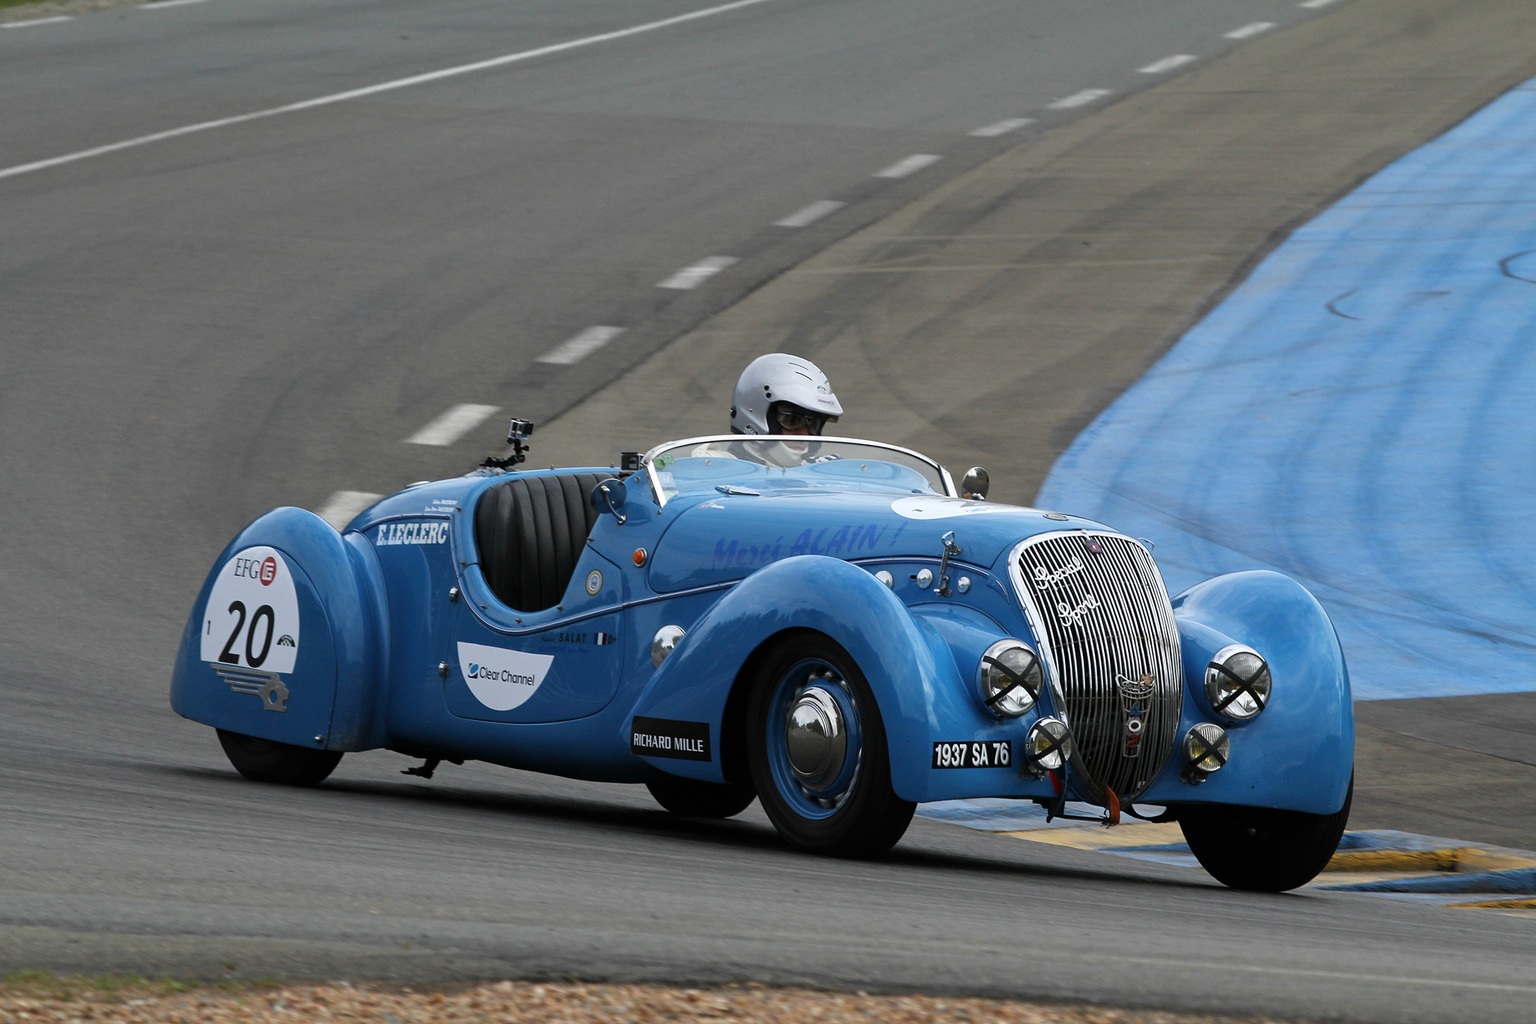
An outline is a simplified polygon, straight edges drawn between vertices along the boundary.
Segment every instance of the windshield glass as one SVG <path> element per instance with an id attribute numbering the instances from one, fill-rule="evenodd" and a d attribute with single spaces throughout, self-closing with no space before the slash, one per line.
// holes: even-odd
<path id="1" fill-rule="evenodd" d="M 662 503 L 679 493 L 731 488 L 761 492 L 811 488 L 882 493 L 953 495 L 954 491 L 945 471 L 933 460 L 909 450 L 866 440 L 785 435 L 763 436 L 725 435 L 690 439 L 662 445 L 647 453 L 643 462 Z"/>

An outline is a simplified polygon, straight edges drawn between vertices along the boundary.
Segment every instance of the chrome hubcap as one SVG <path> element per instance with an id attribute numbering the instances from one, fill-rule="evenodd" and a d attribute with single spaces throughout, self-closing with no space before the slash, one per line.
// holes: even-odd
<path id="1" fill-rule="evenodd" d="M 808 685 L 797 694 L 788 711 L 785 724 L 785 746 L 790 766 L 801 784 L 813 791 L 823 789 L 837 779 L 846 761 L 848 741 L 846 726 L 841 708 L 830 692 L 818 685 Z"/>

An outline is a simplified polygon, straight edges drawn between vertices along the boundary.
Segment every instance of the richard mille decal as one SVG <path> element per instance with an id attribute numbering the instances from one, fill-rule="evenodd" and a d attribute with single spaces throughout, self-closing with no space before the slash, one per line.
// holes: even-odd
<path id="1" fill-rule="evenodd" d="M 1012 766 L 1011 747 L 1008 741 L 951 741 L 933 743 L 932 769 L 984 768 L 1000 768 Z"/>
<path id="2" fill-rule="evenodd" d="M 471 693 L 482 704 L 494 711 L 507 711 L 517 708 L 531 698 L 542 684 L 554 659 L 553 655 L 516 651 L 462 642 L 457 645 L 461 673 Z"/>
<path id="3" fill-rule="evenodd" d="M 711 760 L 709 737 L 709 723 L 636 716 L 633 720 L 631 735 L 631 752 L 641 756 L 704 761 Z"/>

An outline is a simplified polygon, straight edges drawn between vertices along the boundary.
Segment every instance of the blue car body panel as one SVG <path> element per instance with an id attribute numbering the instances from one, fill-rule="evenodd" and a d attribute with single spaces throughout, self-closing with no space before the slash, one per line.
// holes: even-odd
<path id="1" fill-rule="evenodd" d="M 1054 513 L 960 499 L 942 476 L 869 457 L 778 473 L 699 459 L 653 460 L 626 480 L 621 501 L 576 523 L 563 588 L 545 608 L 514 609 L 492 585 L 507 563 L 491 564 L 477 540 L 477 508 L 508 482 L 565 487 L 617 474 L 602 468 L 475 475 L 415 486 L 374 504 L 341 532 L 301 509 L 277 509 L 240 532 L 216 562 L 192 609 L 173 676 L 170 699 L 178 714 L 221 729 L 297 746 L 345 751 L 387 748 L 423 758 L 472 759 L 584 779 L 634 783 L 669 775 L 709 782 L 724 781 L 744 742 L 739 708 L 766 650 L 807 633 L 823 634 L 846 650 L 866 678 L 887 737 L 892 789 L 907 801 L 1003 796 L 1049 802 L 1084 796 L 1073 773 L 1024 771 L 1026 733 L 1043 716 L 1067 717 L 1058 678 L 1023 716 L 1003 719 L 982 706 L 977 669 L 988 646 L 1010 637 L 1041 653 L 1016 562 L 1020 543 L 1041 536 L 1089 537 L 1104 526 Z M 1172 599 L 1183 678 L 1177 737 L 1198 722 L 1222 722 L 1231 740 L 1231 760 L 1222 771 L 1196 779 L 1175 749 L 1137 799 L 1148 804 L 1224 803 L 1330 813 L 1343 803 L 1353 756 L 1353 721 L 1344 659 L 1326 613 L 1300 585 L 1273 572 L 1219 576 Z M 1228 722 L 1212 711 L 1201 682 L 1210 656 L 1232 642 L 1260 650 L 1274 674 L 1271 705 L 1252 722 Z M 653 640 L 667 626 L 682 636 L 657 666 Z"/>

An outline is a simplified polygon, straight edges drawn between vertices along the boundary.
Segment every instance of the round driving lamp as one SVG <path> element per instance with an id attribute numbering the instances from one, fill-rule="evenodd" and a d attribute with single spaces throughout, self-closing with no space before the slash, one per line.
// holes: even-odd
<path id="1" fill-rule="evenodd" d="M 1230 752 L 1230 740 L 1226 731 L 1214 723 L 1200 723 L 1193 726 L 1186 734 L 1183 745 L 1183 751 L 1187 766 L 1192 771 L 1202 777 L 1214 773 L 1226 765 Z"/>
<path id="2" fill-rule="evenodd" d="M 1038 700 L 1044 684 L 1042 667 L 1036 654 L 1018 640 L 1006 639 L 992 644 L 982 656 L 978 670 L 981 699 L 987 710 L 1000 717 L 1017 717 L 1030 710 Z"/>
<path id="3" fill-rule="evenodd" d="M 1233 644 L 1218 650 L 1205 671 L 1205 690 L 1213 710 L 1218 714 L 1238 722 L 1246 721 L 1258 715 L 1268 703 L 1271 693 L 1272 679 L 1268 664 L 1255 650 L 1242 644 Z"/>
<path id="4" fill-rule="evenodd" d="M 1071 755 L 1071 732 L 1065 723 L 1056 718 L 1041 718 L 1030 729 L 1026 736 L 1024 747 L 1024 755 L 1028 764 L 1038 770 L 1053 771 L 1062 767 Z"/>

